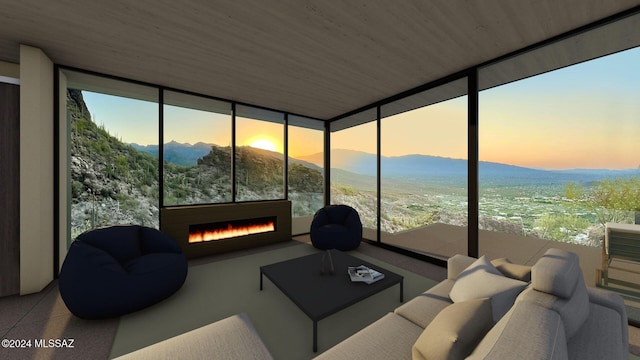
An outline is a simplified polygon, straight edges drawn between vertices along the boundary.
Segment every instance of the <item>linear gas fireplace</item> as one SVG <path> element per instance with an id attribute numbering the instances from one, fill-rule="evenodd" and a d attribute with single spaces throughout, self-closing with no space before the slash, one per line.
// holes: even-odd
<path id="1" fill-rule="evenodd" d="M 172 207 L 162 208 L 160 214 L 161 230 L 176 239 L 182 248 L 187 258 L 191 258 L 258 246 L 291 239 L 291 202 L 286 200 L 271 201 Z"/>
<path id="2" fill-rule="evenodd" d="M 251 219 L 233 220 L 213 223 L 189 225 L 189 235 L 188 242 L 192 243 L 222 240 L 263 233 L 272 232 L 276 231 L 277 216 L 269 217 Z"/>

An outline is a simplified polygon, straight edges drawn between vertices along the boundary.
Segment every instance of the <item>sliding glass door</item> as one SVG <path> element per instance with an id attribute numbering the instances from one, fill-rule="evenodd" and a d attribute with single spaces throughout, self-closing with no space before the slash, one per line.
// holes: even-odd
<path id="1" fill-rule="evenodd" d="M 380 225 L 382 242 L 441 259 L 460 253 L 467 254 L 468 221 L 467 104 L 467 78 L 462 79 L 381 106 L 381 212 Z"/>
<path id="2" fill-rule="evenodd" d="M 331 149 L 330 157 L 331 161 L 331 204 L 346 204 L 357 210 L 363 224 L 363 237 L 372 240 L 377 240 L 378 215 L 377 210 L 377 175 L 378 171 L 377 162 L 377 115 L 374 109 L 331 123 L 331 135 L 330 139 Z"/>

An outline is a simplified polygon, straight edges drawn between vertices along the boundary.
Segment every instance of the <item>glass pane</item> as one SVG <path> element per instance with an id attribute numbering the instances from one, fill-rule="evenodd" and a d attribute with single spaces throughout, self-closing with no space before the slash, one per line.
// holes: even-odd
<path id="1" fill-rule="evenodd" d="M 289 125 L 288 130 L 288 196 L 292 203 L 292 215 L 294 219 L 306 217 L 306 227 L 300 224 L 308 233 L 312 215 L 324 205 L 324 131 L 303 127 Z"/>
<path id="2" fill-rule="evenodd" d="M 164 143 L 163 147 L 164 165 L 164 184 L 163 193 L 165 206 L 191 204 L 219 203 L 232 201 L 231 184 L 231 104 L 224 102 L 167 91 L 164 95 Z"/>
<path id="3" fill-rule="evenodd" d="M 414 96 L 407 112 L 408 101 L 402 100 L 383 107 L 382 112 L 392 114 L 381 119 L 381 241 L 428 255 L 444 259 L 454 255 L 467 253 L 468 221 L 467 150 L 467 110 L 466 79 L 461 80 Z"/>
<path id="4" fill-rule="evenodd" d="M 550 247 L 566 249 L 579 255 L 581 268 L 587 285 L 601 287 L 624 295 L 630 322 L 640 323 L 640 267 L 637 263 L 608 258 L 604 248 L 605 223 L 610 220 L 625 226 L 640 220 L 633 210 L 637 210 L 640 173 L 637 158 L 640 106 L 637 101 L 640 90 L 639 53 L 640 38 L 637 31 L 640 15 L 635 14 L 622 19 L 484 67 L 479 72 L 480 99 L 479 138 L 479 196 L 480 226 L 479 251 L 489 257 L 508 257 L 515 262 L 531 265 Z M 607 281 L 603 275 L 608 263 L 619 268 L 609 273 L 616 281 Z"/>
<path id="5" fill-rule="evenodd" d="M 82 79 L 90 78 L 89 88 L 100 83 L 101 78 L 73 72 L 66 72 L 68 78 L 67 107 L 70 119 L 71 187 L 71 237 L 75 238 L 78 234 L 95 227 L 116 224 L 137 224 L 159 228 L 158 178 L 159 174 L 157 154 L 158 144 L 158 99 L 152 99 L 153 89 L 112 80 L 106 81 L 99 92 L 84 90 Z M 125 88 L 131 97 L 117 96 L 109 93 L 111 87 L 116 94 Z M 140 99 L 132 97 L 138 94 Z"/>
<path id="6" fill-rule="evenodd" d="M 480 194 L 481 228 L 542 239 L 594 247 L 601 246 L 605 222 L 634 222 L 634 216 L 630 198 L 613 199 L 616 190 L 633 185 L 632 180 L 639 175 L 637 153 L 640 130 L 636 121 L 640 113 L 640 106 L 636 100 L 640 92 L 640 73 L 635 66 L 640 60 L 640 47 L 484 91 L 480 95 Z"/>
<path id="7" fill-rule="evenodd" d="M 247 201 L 281 199 L 285 199 L 284 186 L 284 114 L 245 106 L 238 106 L 236 120 L 236 176 L 237 190 L 236 200 L 241 201 Z"/>
<path id="8" fill-rule="evenodd" d="M 366 123 L 330 133 L 331 152 L 330 156 L 331 164 L 331 204 L 345 204 L 357 209 L 363 225 L 363 237 L 377 241 L 377 165 L 376 161 L 377 147 L 377 130 L 376 121 L 371 121 Z"/>

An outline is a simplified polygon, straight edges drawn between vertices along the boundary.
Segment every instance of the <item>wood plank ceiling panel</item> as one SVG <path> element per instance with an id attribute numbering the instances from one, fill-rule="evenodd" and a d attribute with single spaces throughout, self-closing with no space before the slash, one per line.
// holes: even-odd
<path id="1" fill-rule="evenodd" d="M 0 0 L 0 60 L 15 62 L 19 59 L 18 44 L 22 43 L 39 47 L 56 63 L 112 75 L 324 119 L 333 117 L 527 46 L 638 5 L 639 0 L 618 0 L 614 2 L 571 0 L 509 1 L 492 0 L 406 1 L 401 2 L 360 0 L 323 1 L 269 0 L 105 1 L 80 2 L 72 0 L 45 1 L 35 0 Z"/>

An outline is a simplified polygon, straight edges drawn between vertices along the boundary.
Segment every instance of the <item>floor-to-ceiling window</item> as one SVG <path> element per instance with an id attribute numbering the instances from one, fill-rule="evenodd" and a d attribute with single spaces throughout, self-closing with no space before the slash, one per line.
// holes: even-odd
<path id="1" fill-rule="evenodd" d="M 605 223 L 610 222 L 627 224 L 637 222 L 635 209 L 640 202 L 640 162 L 637 156 L 640 134 L 640 104 L 637 100 L 640 95 L 640 47 L 640 39 L 633 30 L 638 22 L 631 17 L 489 65 L 480 69 L 479 120 L 479 252 L 490 257 L 506 256 L 516 263 L 534 262 L 548 247 L 564 248 L 579 254 L 585 279 L 590 286 L 601 285 L 597 273 L 602 266 Z M 636 270 L 632 263 L 618 263 L 623 271 L 613 274 L 631 285 L 620 289 L 637 291 L 640 287 L 640 278 L 624 269 Z M 626 296 L 630 319 L 640 320 L 640 297 Z"/>
<path id="2" fill-rule="evenodd" d="M 480 139 L 481 228 L 496 231 L 554 241 L 594 247 L 600 247 L 606 222 L 634 222 L 634 212 L 629 208 L 625 209 L 624 198 L 614 198 L 607 204 L 609 195 L 616 196 L 615 188 L 640 176 L 637 153 L 640 130 L 636 120 L 640 117 L 640 104 L 636 101 L 640 93 L 640 71 L 635 69 L 640 61 L 640 47 L 553 71 L 483 91 L 480 95 L 481 120 Z"/>
<path id="3" fill-rule="evenodd" d="M 377 117 L 376 108 L 330 123 L 331 134 L 330 139 L 330 159 L 331 163 L 330 176 L 331 191 L 330 198 L 332 204 L 345 204 L 357 209 L 363 224 L 363 237 L 373 240 L 377 240 L 377 197 Z"/>
<path id="4" fill-rule="evenodd" d="M 467 134 L 467 78 L 461 79 L 381 106 L 381 214 L 380 218 L 381 240 L 386 243 L 443 259 L 459 253 L 467 254 L 468 213 L 467 160 L 468 155 Z"/>
<path id="5" fill-rule="evenodd" d="M 606 222 L 635 222 L 634 213 L 631 209 L 633 198 L 622 199 L 616 191 L 635 184 L 640 173 L 636 154 L 638 147 L 640 105 L 636 100 L 640 92 L 640 71 L 636 70 L 640 59 L 640 48 L 635 48 L 564 67 L 484 90 L 480 94 L 480 135 L 479 139 L 480 175 L 480 229 L 533 238 L 600 248 Z"/>
<path id="6" fill-rule="evenodd" d="M 71 71 L 65 71 L 68 87 L 65 95 L 69 122 L 70 144 L 70 161 L 71 219 L 70 234 L 72 238 L 89 229 L 99 226 L 128 223 L 159 227 L 158 179 L 159 175 L 157 154 L 149 153 L 147 149 L 158 148 L 158 89 Z"/>
<path id="7" fill-rule="evenodd" d="M 311 119 L 290 115 L 288 119 L 288 199 L 292 202 L 293 234 L 308 232 L 314 213 L 324 205 L 324 123 Z"/>
<path id="8" fill-rule="evenodd" d="M 231 103 L 199 97 L 166 90 L 163 97 L 164 102 L 163 115 L 163 173 L 164 179 L 163 188 L 164 206 L 192 204 L 220 203 L 232 201 L 231 186 L 232 163 L 231 158 L 231 138 L 232 134 Z M 150 153 L 157 155 L 157 147 L 147 147 Z"/>
<path id="9" fill-rule="evenodd" d="M 61 148 L 61 158 L 69 158 L 64 163 L 62 181 L 69 184 L 67 245 L 81 232 L 100 226 L 115 224 L 138 224 L 159 227 L 159 207 L 220 203 L 270 200 L 290 198 L 296 233 L 307 232 L 313 213 L 324 205 L 324 121 L 187 93 L 74 70 L 60 68 L 60 89 L 61 108 L 67 111 L 60 115 L 61 126 L 68 149 Z M 285 170 L 285 147 L 289 153 Z M 285 136 L 291 140 L 287 145 Z"/>
<path id="10" fill-rule="evenodd" d="M 276 112 L 238 104 L 236 108 L 235 132 L 236 136 L 235 161 L 236 187 L 236 200 L 241 201 L 285 199 L 284 178 L 284 114 Z"/>

